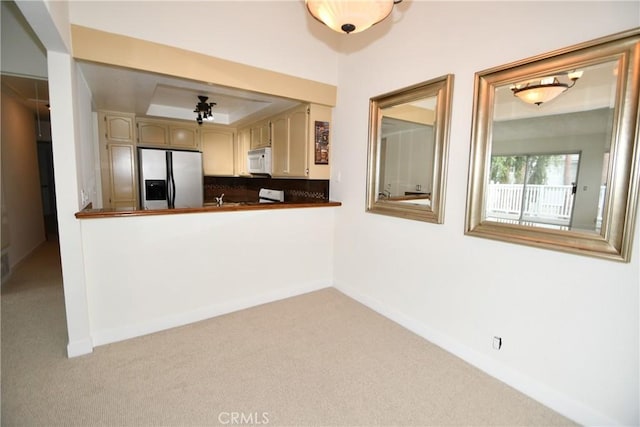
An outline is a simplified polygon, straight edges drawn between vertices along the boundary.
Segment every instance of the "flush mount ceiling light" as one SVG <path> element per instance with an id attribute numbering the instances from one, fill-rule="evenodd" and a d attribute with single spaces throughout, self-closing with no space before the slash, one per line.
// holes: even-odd
<path id="1" fill-rule="evenodd" d="M 403 0 L 305 0 L 307 8 L 313 17 L 335 31 L 348 34 L 361 32 L 383 20 L 391 13 L 394 5 L 399 3 Z"/>
<path id="2" fill-rule="evenodd" d="M 203 120 L 209 120 L 209 121 L 213 120 L 213 117 L 211 109 L 217 104 L 215 102 L 207 103 L 208 97 L 204 96 L 198 96 L 200 102 L 197 103 L 194 112 L 198 113 L 196 120 L 199 125 L 203 124 Z"/>
<path id="3" fill-rule="evenodd" d="M 583 73 L 582 71 L 573 71 L 559 77 L 556 76 L 546 77 L 539 80 L 531 81 L 514 85 L 511 88 L 514 95 L 526 103 L 533 104 L 540 106 L 543 103 L 550 101 L 574 86 Z M 567 81 L 560 81 L 561 78 Z"/>

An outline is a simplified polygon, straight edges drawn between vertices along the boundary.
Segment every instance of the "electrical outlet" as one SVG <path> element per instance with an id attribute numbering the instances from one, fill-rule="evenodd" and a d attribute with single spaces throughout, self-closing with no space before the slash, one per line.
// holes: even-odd
<path id="1" fill-rule="evenodd" d="M 497 336 L 494 336 L 493 339 L 493 348 L 496 350 L 500 350 L 502 345 L 502 338 Z"/>

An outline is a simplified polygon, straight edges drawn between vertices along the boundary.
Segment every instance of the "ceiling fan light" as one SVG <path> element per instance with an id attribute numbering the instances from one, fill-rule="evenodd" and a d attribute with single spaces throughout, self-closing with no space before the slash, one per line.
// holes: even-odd
<path id="1" fill-rule="evenodd" d="M 395 3 L 399 3 L 399 1 L 389 0 L 306 0 L 306 5 L 311 15 L 316 19 L 335 31 L 342 33 L 357 33 L 367 29 L 386 18 L 391 12 Z"/>
<path id="2" fill-rule="evenodd" d="M 198 114 L 196 120 L 199 125 L 203 124 L 203 120 L 212 121 L 214 120 L 211 108 L 217 104 L 215 102 L 207 103 L 208 97 L 204 96 L 198 96 L 200 102 L 196 103 L 196 106 L 194 112 Z"/>

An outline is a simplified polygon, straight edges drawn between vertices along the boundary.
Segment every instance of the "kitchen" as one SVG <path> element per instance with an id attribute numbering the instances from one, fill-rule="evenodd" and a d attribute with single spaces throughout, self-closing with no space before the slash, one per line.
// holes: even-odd
<path id="1" fill-rule="evenodd" d="M 100 157 L 102 205 L 91 206 L 76 215 L 80 219 L 97 214 L 104 216 L 112 209 L 120 215 L 129 211 L 150 210 L 181 208 L 236 208 L 268 201 L 290 205 L 329 203 L 329 160 L 331 107 L 295 101 L 278 97 L 236 90 L 111 66 L 80 61 L 80 67 L 86 77 L 99 110 L 97 121 Z M 120 86 L 136 89 L 127 91 L 116 91 L 116 96 L 104 88 Z M 260 197 L 261 191 L 273 193 L 271 197 Z M 131 105 L 127 111 L 113 111 Z"/>

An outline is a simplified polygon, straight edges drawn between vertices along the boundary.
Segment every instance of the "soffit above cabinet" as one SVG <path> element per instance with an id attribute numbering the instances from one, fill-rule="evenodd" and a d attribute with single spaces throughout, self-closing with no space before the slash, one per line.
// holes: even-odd
<path id="1" fill-rule="evenodd" d="M 237 89 L 202 83 L 193 80 L 183 79 L 148 72 L 82 61 L 77 62 L 87 82 L 97 109 L 133 113 L 139 116 L 147 116 L 195 121 L 196 117 L 194 110 L 199 96 L 208 96 L 208 101 L 217 103 L 212 110 L 215 119 L 210 123 L 239 126 L 277 114 L 300 103 L 299 101 Z"/>

